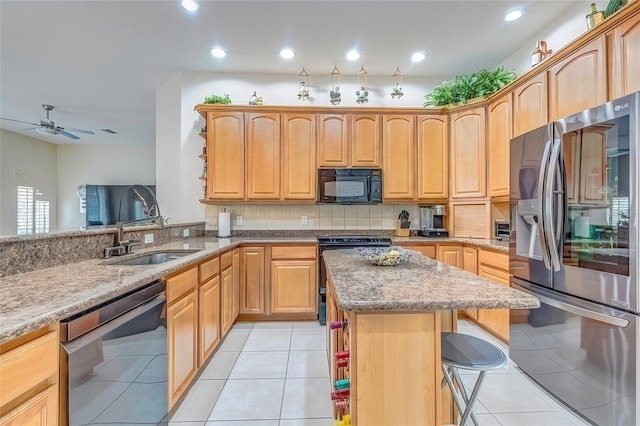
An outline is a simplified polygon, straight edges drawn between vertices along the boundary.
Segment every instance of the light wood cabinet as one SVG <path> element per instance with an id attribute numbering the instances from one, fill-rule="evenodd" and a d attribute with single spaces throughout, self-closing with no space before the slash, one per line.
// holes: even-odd
<path id="1" fill-rule="evenodd" d="M 437 247 L 438 253 L 437 260 L 446 264 L 456 267 L 461 268 L 463 264 L 462 247 L 461 245 L 438 245 Z"/>
<path id="2" fill-rule="evenodd" d="M 220 276 L 221 280 L 222 298 L 222 334 L 225 335 L 233 323 L 233 271 L 232 267 L 227 267 L 226 269 L 222 270 Z"/>
<path id="3" fill-rule="evenodd" d="M 415 117 L 411 115 L 384 115 L 383 120 L 383 196 L 384 201 L 403 200 L 412 200 L 416 199 L 415 182 Z"/>
<path id="4" fill-rule="evenodd" d="M 486 193 L 485 114 L 484 106 L 450 115 L 450 128 L 451 136 L 450 140 L 451 152 L 451 198 L 473 198 L 484 197 Z"/>
<path id="5" fill-rule="evenodd" d="M 240 305 L 239 312 L 242 314 L 262 314 L 266 313 L 265 306 L 265 247 L 243 247 L 240 251 L 241 264 L 240 273 Z"/>
<path id="6" fill-rule="evenodd" d="M 58 385 L 52 385 L 34 396 L 19 406 L 0 418 L 0 426 L 51 426 L 58 425 Z"/>
<path id="7" fill-rule="evenodd" d="M 270 286 L 270 314 L 286 314 L 317 313 L 317 254 L 315 245 L 304 245 L 300 246 L 272 246 L 270 268 L 271 273 Z"/>
<path id="8" fill-rule="evenodd" d="M 242 200 L 245 196 L 245 130 L 243 113 L 215 113 L 209 112 L 207 118 L 207 198 L 213 200 Z"/>
<path id="9" fill-rule="evenodd" d="M 216 274 L 215 276 L 199 286 L 198 295 L 199 323 L 198 356 L 198 368 L 202 367 L 211 355 L 219 343 L 221 338 L 220 325 L 220 277 Z"/>
<path id="10" fill-rule="evenodd" d="M 517 87 L 513 93 L 513 136 L 518 136 L 548 123 L 547 81 L 547 76 L 546 72 L 541 72 Z"/>
<path id="11" fill-rule="evenodd" d="M 350 154 L 350 167 L 379 168 L 381 163 L 380 142 L 380 116 L 367 114 L 365 115 L 355 114 L 349 116 L 349 124 L 351 128 Z"/>
<path id="12" fill-rule="evenodd" d="M 236 320 L 239 314 L 240 306 L 240 269 L 241 265 L 240 254 L 240 248 L 233 249 L 232 258 L 232 264 L 233 286 L 233 303 L 232 310 L 233 314 L 232 316 L 234 321 Z"/>
<path id="13" fill-rule="evenodd" d="M 478 253 L 478 275 L 505 286 L 510 286 L 509 263 L 509 257 L 507 253 L 500 253 L 482 249 Z M 507 342 L 509 338 L 509 309 L 478 309 L 477 319 L 480 324 L 501 339 Z"/>
<path id="14" fill-rule="evenodd" d="M 487 142 L 488 172 L 488 195 L 491 197 L 509 197 L 510 161 L 510 141 L 512 137 L 512 124 L 513 120 L 512 105 L 512 95 L 510 93 L 492 102 L 488 107 L 488 138 Z"/>
<path id="15" fill-rule="evenodd" d="M 449 192 L 449 178 L 448 155 L 449 150 L 448 131 L 448 118 L 445 114 L 438 116 L 417 116 L 417 199 L 422 200 L 447 199 Z"/>
<path id="16" fill-rule="evenodd" d="M 348 167 L 348 132 L 347 119 L 345 115 L 333 114 L 320 114 L 318 117 L 318 167 Z"/>
<path id="17" fill-rule="evenodd" d="M 640 13 L 636 15 L 618 25 L 613 32 L 613 48 L 610 54 L 610 62 L 612 66 L 612 74 L 609 79 L 611 86 L 611 93 L 610 100 L 632 93 L 636 91 L 640 91 L 640 55 L 637 54 L 640 52 Z"/>
<path id="18" fill-rule="evenodd" d="M 168 367 L 169 407 L 172 408 L 189 386 L 197 371 L 198 339 L 198 294 L 196 290 L 197 280 L 193 289 L 181 298 L 167 305 L 167 337 Z M 167 287 L 170 284 L 168 279 Z"/>
<path id="19" fill-rule="evenodd" d="M 285 114 L 282 118 L 283 125 L 282 146 L 282 161 L 281 165 L 283 184 L 282 199 L 287 200 L 316 200 L 316 182 L 317 178 L 316 161 L 316 139 L 315 116 L 311 114 Z"/>
<path id="20" fill-rule="evenodd" d="M 463 269 L 469 272 L 478 275 L 478 249 L 471 247 L 463 247 L 463 251 L 462 255 L 463 259 Z M 475 320 L 478 314 L 478 310 L 474 308 L 475 309 L 465 309 L 463 312 L 469 317 Z"/>
<path id="21" fill-rule="evenodd" d="M 246 188 L 248 200 L 278 200 L 280 196 L 280 116 L 276 113 L 267 113 L 259 114 L 253 113 L 246 115 L 247 126 L 246 149 Z"/>
<path id="22" fill-rule="evenodd" d="M 420 244 L 413 244 L 399 243 L 398 245 L 409 250 L 419 251 L 421 254 L 425 256 L 433 259 L 437 259 L 437 249 L 435 244 L 426 245 Z"/>
<path id="23" fill-rule="evenodd" d="M 606 49 L 605 36 L 603 35 L 591 41 L 560 62 L 551 67 L 548 72 L 549 77 L 549 117 L 551 121 L 563 118 L 567 116 L 598 105 L 607 101 L 606 84 L 607 80 L 606 69 Z"/>

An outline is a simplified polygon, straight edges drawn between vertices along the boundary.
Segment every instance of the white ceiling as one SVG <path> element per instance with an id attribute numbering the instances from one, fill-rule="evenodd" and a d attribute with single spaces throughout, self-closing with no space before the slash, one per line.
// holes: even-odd
<path id="1" fill-rule="evenodd" d="M 310 74 L 328 74 L 335 64 L 340 68 L 354 68 L 343 56 L 349 49 L 356 48 L 363 53 L 358 63 L 364 64 L 370 75 L 389 75 L 398 66 L 407 77 L 447 77 L 495 66 L 534 36 L 556 16 L 582 1 L 245 1 L 203 1 L 203 10 L 194 16 L 183 10 L 177 0 L 81 1 L 60 1 L 0 0 L 0 116 L 35 123 L 45 114 L 40 105 L 46 103 L 56 107 L 50 116 L 58 126 L 92 129 L 97 135 L 80 135 L 80 141 L 73 141 L 63 136 L 42 136 L 33 130 L 25 131 L 29 125 L 0 120 L 0 128 L 55 143 L 155 143 L 155 90 L 177 72 L 248 73 L 298 75 L 303 65 Z M 527 12 L 518 23 L 506 23 L 502 20 L 505 10 L 522 6 Z M 215 45 L 223 46 L 230 54 L 223 60 L 215 59 L 207 52 Z M 416 49 L 428 52 L 427 61 L 413 65 L 408 58 Z M 283 46 L 291 46 L 298 54 L 287 62 L 277 55 Z M 115 129 L 117 135 L 102 133 L 101 128 Z"/>

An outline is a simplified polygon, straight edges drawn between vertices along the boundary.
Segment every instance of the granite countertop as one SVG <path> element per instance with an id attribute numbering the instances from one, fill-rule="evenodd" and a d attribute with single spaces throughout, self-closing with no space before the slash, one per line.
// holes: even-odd
<path id="1" fill-rule="evenodd" d="M 469 244 L 498 251 L 508 252 L 509 248 L 509 241 L 501 241 L 493 239 L 480 239 L 456 237 L 439 238 L 415 236 L 407 237 L 399 237 L 393 236 L 391 241 L 395 244 L 416 244 L 420 245 L 433 244 L 441 244 L 445 243 L 454 244 Z"/>
<path id="2" fill-rule="evenodd" d="M 339 308 L 346 311 L 396 311 L 470 309 L 476 308 L 491 309 L 499 308 L 526 309 L 539 307 L 538 299 L 528 294 L 490 281 L 481 277 L 423 256 L 414 255 L 407 263 L 394 266 L 374 266 L 363 259 L 353 250 L 330 250 L 322 253 L 327 269 L 327 273 L 332 279 Z"/>

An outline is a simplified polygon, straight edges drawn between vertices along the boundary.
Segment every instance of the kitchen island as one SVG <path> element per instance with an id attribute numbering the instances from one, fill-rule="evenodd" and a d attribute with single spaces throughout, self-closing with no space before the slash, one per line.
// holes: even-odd
<path id="1" fill-rule="evenodd" d="M 441 393 L 440 344 L 440 331 L 455 331 L 455 310 L 472 308 L 493 309 L 529 309 L 539 307 L 539 302 L 535 297 L 417 254 L 406 263 L 395 266 L 375 266 L 365 261 L 354 250 L 335 250 L 322 253 L 327 269 L 327 320 L 343 326 L 335 331 L 327 326 L 328 352 L 332 382 L 342 380 L 333 395 L 336 406 L 336 417 L 350 414 L 354 425 L 379 426 L 398 425 L 407 426 L 440 425 L 453 422 L 451 396 Z M 345 351 L 349 351 L 347 365 L 335 361 L 340 357 L 346 357 Z"/>

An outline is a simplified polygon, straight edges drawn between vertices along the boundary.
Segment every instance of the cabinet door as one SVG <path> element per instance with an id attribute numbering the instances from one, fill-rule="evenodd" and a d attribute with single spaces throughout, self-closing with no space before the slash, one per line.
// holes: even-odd
<path id="1" fill-rule="evenodd" d="M 43 391 L 37 394 L 5 415 L 0 418 L 0 426 L 49 426 L 58 425 L 58 386 L 54 385 L 47 388 Z"/>
<path id="2" fill-rule="evenodd" d="M 606 184 L 605 180 L 606 174 L 606 130 L 598 130 L 590 129 L 587 131 L 582 131 L 580 139 L 580 177 L 579 204 L 606 204 Z"/>
<path id="3" fill-rule="evenodd" d="M 399 244 L 400 246 L 409 250 L 412 250 L 420 252 L 423 255 L 430 258 L 435 259 L 437 258 L 437 252 L 435 244 L 429 245 L 419 245 L 403 244 Z"/>
<path id="4" fill-rule="evenodd" d="M 277 200 L 280 196 L 280 118 L 278 113 L 271 114 L 247 114 L 247 131 L 246 146 L 247 162 L 246 166 L 247 174 L 247 200 Z"/>
<path id="5" fill-rule="evenodd" d="M 167 307 L 168 366 L 169 372 L 168 376 L 169 394 L 169 407 L 171 408 L 189 386 L 197 371 L 197 348 L 198 326 L 197 291 L 194 290 Z"/>
<path id="6" fill-rule="evenodd" d="M 207 195 L 209 199 L 217 200 L 222 199 L 244 199 L 245 155 L 245 144 L 244 117 L 242 113 L 208 113 L 207 134 Z"/>
<path id="7" fill-rule="evenodd" d="M 350 153 L 350 163 L 351 167 L 356 167 L 379 168 L 381 163 L 380 144 L 380 115 L 350 115 L 351 134 Z"/>
<path id="8" fill-rule="evenodd" d="M 321 114 L 318 118 L 318 167 L 348 167 L 347 122 L 345 115 L 337 115 Z"/>
<path id="9" fill-rule="evenodd" d="M 417 168 L 418 172 L 417 181 L 417 196 L 419 200 L 444 199 L 448 198 L 449 181 L 448 176 L 448 117 L 444 115 L 440 116 L 418 116 L 417 121 Z"/>
<path id="10" fill-rule="evenodd" d="M 383 118 L 383 194 L 384 200 L 412 200 L 416 198 L 415 183 L 415 164 L 414 129 L 415 117 L 411 115 L 385 116 Z"/>
<path id="11" fill-rule="evenodd" d="M 462 257 L 463 259 L 463 269 L 469 272 L 477 275 L 478 271 L 478 251 L 476 248 L 468 247 L 463 247 Z M 465 309 L 463 312 L 469 317 L 473 319 L 477 319 L 478 311 L 477 309 Z"/>
<path id="12" fill-rule="evenodd" d="M 605 36 L 603 35 L 579 49 L 569 57 L 555 65 L 549 71 L 549 117 L 551 121 L 563 118 L 569 115 L 600 104 L 606 102 L 606 73 Z"/>
<path id="13" fill-rule="evenodd" d="M 219 277 L 217 275 L 199 287 L 198 303 L 199 313 L 198 367 L 200 367 L 205 363 L 220 341 L 221 336 L 220 331 L 220 292 Z"/>
<path id="14" fill-rule="evenodd" d="M 488 173 L 488 191 L 490 197 L 494 197 L 509 196 L 510 163 L 509 150 L 510 141 L 512 137 L 512 95 L 508 94 L 491 103 L 488 107 L 488 128 L 487 153 L 489 170 Z"/>
<path id="15" fill-rule="evenodd" d="M 491 330 L 496 335 L 506 341 L 509 339 L 509 309 L 478 309 L 478 319 L 479 323 Z M 480 264 L 478 274 L 483 277 L 505 286 L 509 286 L 509 273 L 503 270 L 482 264 Z"/>
<path id="16" fill-rule="evenodd" d="M 446 245 L 438 245 L 438 256 L 437 260 L 444 263 L 458 268 L 462 267 L 462 246 Z"/>
<path id="17" fill-rule="evenodd" d="M 451 182 L 452 198 L 484 197 L 486 193 L 486 166 L 485 143 L 485 108 L 476 108 L 468 111 L 451 114 L 450 118 L 451 122 Z"/>
<path id="18" fill-rule="evenodd" d="M 612 94 L 611 98 L 614 99 L 640 90 L 640 55 L 637 54 L 640 52 L 640 13 L 616 27 L 613 34 L 613 44 L 612 67 L 613 75 L 609 77 L 612 87 Z"/>
<path id="19" fill-rule="evenodd" d="M 233 252 L 232 262 L 233 282 L 233 304 L 232 308 L 233 312 L 233 321 L 235 321 L 239 314 L 240 304 L 240 249 L 234 249 Z"/>
<path id="20" fill-rule="evenodd" d="M 221 281 L 222 323 L 222 335 L 225 335 L 233 323 L 233 268 L 229 267 L 220 273 Z"/>
<path id="21" fill-rule="evenodd" d="M 518 136 L 532 130 L 544 125 L 548 123 L 547 92 L 547 84 L 546 71 L 532 78 L 516 88 L 513 95 L 513 132 L 514 136 Z"/>
<path id="22" fill-rule="evenodd" d="M 283 200 L 316 200 L 316 181 L 317 177 L 316 162 L 316 142 L 315 119 L 314 114 L 285 114 L 283 118 L 283 154 L 281 163 L 283 184 Z"/>
<path id="23" fill-rule="evenodd" d="M 270 289 L 271 307 L 271 313 L 315 313 L 317 309 L 317 262 L 314 260 L 273 260 L 271 263 L 271 285 Z"/>
<path id="24" fill-rule="evenodd" d="M 249 314 L 261 314 L 265 313 L 265 278 L 264 274 L 265 264 L 265 251 L 264 247 L 245 247 L 241 249 L 241 264 L 240 301 L 240 313 Z"/>

